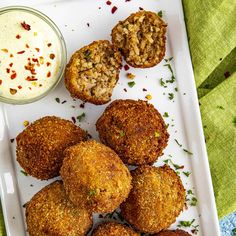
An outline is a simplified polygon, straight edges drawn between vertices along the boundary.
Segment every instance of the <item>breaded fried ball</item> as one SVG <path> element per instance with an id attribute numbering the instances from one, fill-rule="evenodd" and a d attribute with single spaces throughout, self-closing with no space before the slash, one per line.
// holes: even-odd
<path id="1" fill-rule="evenodd" d="M 112 94 L 113 89 L 115 86 L 119 78 L 119 72 L 122 66 L 122 60 L 121 53 L 107 40 L 99 40 L 101 41 L 96 41 L 82 48 L 74 53 L 71 58 L 69 63 L 66 68 L 65 75 L 65 83 L 66 87 L 69 91 L 72 97 L 81 99 L 85 102 L 89 102 L 97 105 L 104 104 L 110 101 Z"/>
<path id="2" fill-rule="evenodd" d="M 131 229 L 131 228 L 121 224 L 113 222 L 106 222 L 101 224 L 93 231 L 92 236 L 140 236 L 140 233 L 138 233 Z"/>
<path id="3" fill-rule="evenodd" d="M 128 18 L 123 21 L 121 21 L 113 28 L 112 33 L 112 43 L 121 50 L 123 56 L 128 64 L 134 67 L 141 68 L 147 68 L 152 67 L 159 63 L 164 57 L 166 48 L 165 44 L 166 42 L 166 36 L 165 38 L 167 24 L 159 17 L 156 13 L 148 11 L 139 11 L 139 12 L 131 14 Z"/>
<path id="4" fill-rule="evenodd" d="M 75 125 L 70 121 L 66 120 L 53 116 L 47 116 L 37 120 L 31 124 L 22 132 L 16 137 L 17 145 L 16 152 L 17 156 L 17 160 L 26 173 L 32 176 L 42 180 L 46 180 L 54 177 L 59 175 L 59 171 L 62 165 L 63 157 L 63 152 L 66 148 L 70 146 L 78 143 L 82 141 L 87 140 L 87 136 L 86 132 L 79 127 Z"/>
<path id="5" fill-rule="evenodd" d="M 67 193 L 71 201 L 76 205 L 90 208 L 94 212 L 104 213 L 113 212 L 127 197 L 131 188 L 131 177 L 128 169 L 114 151 L 104 145 L 93 140 L 82 142 L 65 150 L 65 158 L 60 172 Z"/>
<path id="6" fill-rule="evenodd" d="M 161 231 L 160 233 L 153 235 L 156 236 L 190 236 L 192 235 L 187 232 L 182 230 L 176 229 L 178 230 L 169 230 Z"/>
<path id="7" fill-rule="evenodd" d="M 92 226 L 92 214 L 86 209 L 79 207 L 75 207 L 72 203 L 67 197 L 61 181 L 56 181 L 51 184 L 45 187 L 36 194 L 33 197 L 26 205 L 26 217 L 27 229 L 30 236 L 85 236 L 88 231 Z"/>
<path id="8" fill-rule="evenodd" d="M 128 99 L 126 100 L 116 100 L 107 107 L 102 115 L 97 121 L 96 126 L 101 142 L 113 149 L 117 153 L 124 163 L 134 165 L 153 164 L 157 159 L 157 158 L 163 154 L 163 150 L 167 145 L 169 135 L 163 119 L 159 112 L 155 109 L 153 105 L 141 100 L 137 101 Z"/>
<path id="9" fill-rule="evenodd" d="M 175 222 L 176 218 L 183 209 L 185 201 L 185 190 L 179 177 L 170 167 L 165 165 L 161 167 L 141 166 L 131 172 L 133 178 L 132 183 L 133 188 L 125 202 L 121 204 L 121 213 L 127 222 L 134 226 L 138 230 L 149 234 L 157 233 L 162 230 L 168 228 L 171 224 Z"/>

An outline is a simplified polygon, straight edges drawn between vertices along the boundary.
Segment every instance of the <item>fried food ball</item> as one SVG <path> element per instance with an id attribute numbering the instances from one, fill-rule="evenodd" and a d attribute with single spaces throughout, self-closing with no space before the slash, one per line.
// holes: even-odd
<path id="1" fill-rule="evenodd" d="M 170 167 L 165 165 L 161 167 L 141 166 L 131 172 L 133 178 L 132 183 L 133 188 L 125 202 L 121 204 L 121 213 L 127 222 L 134 226 L 138 230 L 147 233 L 157 233 L 162 230 L 168 228 L 171 224 L 175 222 L 176 218 L 183 209 L 185 201 L 185 190 L 179 177 Z"/>
<path id="2" fill-rule="evenodd" d="M 65 75 L 65 83 L 66 87 L 69 91 L 72 97 L 81 99 L 85 102 L 89 102 L 97 105 L 104 104 L 110 101 L 113 89 L 115 86 L 119 78 L 119 72 L 122 66 L 122 59 L 121 54 L 116 47 L 112 45 L 109 41 L 105 40 L 99 40 L 101 41 L 96 41 L 82 48 L 74 53 L 71 58 L 69 63 L 66 68 Z"/>
<path id="3" fill-rule="evenodd" d="M 16 137 L 17 145 L 16 152 L 17 156 L 17 160 L 26 173 L 32 176 L 42 180 L 46 180 L 54 177 L 59 175 L 59 171 L 61 167 L 63 159 L 63 151 L 68 147 L 77 143 L 81 141 L 87 140 L 87 136 L 86 132 L 79 127 L 75 125 L 70 121 L 66 120 L 53 116 L 47 116 L 37 120 L 31 124 L 22 132 Z"/>
<path id="4" fill-rule="evenodd" d="M 141 100 L 137 101 L 128 99 L 126 100 L 116 100 L 107 107 L 102 115 L 97 121 L 96 126 L 101 142 L 113 149 L 117 153 L 124 163 L 134 165 L 153 164 L 157 159 L 157 158 L 163 154 L 163 150 L 167 145 L 169 135 L 163 119 L 159 112 L 155 109 L 153 105 Z"/>
<path id="5" fill-rule="evenodd" d="M 165 38 L 167 24 L 159 17 L 156 13 L 148 11 L 139 11 L 139 12 L 131 14 L 128 18 L 123 21 L 121 21 L 113 28 L 112 33 L 112 43 L 121 50 L 123 56 L 128 64 L 134 67 L 141 68 L 147 68 L 152 67 L 156 65 L 164 58 L 166 47 L 165 45 L 166 41 L 166 36 Z"/>
<path id="6" fill-rule="evenodd" d="M 85 236 L 88 231 L 92 226 L 92 214 L 88 210 L 79 207 L 75 207 L 72 203 L 67 197 L 61 181 L 56 181 L 51 184 L 45 187 L 36 194 L 33 197 L 26 205 L 26 220 L 28 232 L 30 236 Z"/>
<path id="7" fill-rule="evenodd" d="M 70 199 L 75 205 L 88 207 L 94 212 L 104 213 L 113 212 L 127 197 L 131 188 L 131 176 L 128 169 L 114 151 L 104 145 L 93 140 L 82 142 L 65 150 L 65 158 L 60 172 L 67 193 Z"/>
<path id="8" fill-rule="evenodd" d="M 94 231 L 93 230 L 92 236 L 140 236 L 140 233 L 138 233 L 131 229 L 131 228 L 121 224 L 113 222 L 108 222 L 100 224 Z"/>
<path id="9" fill-rule="evenodd" d="M 176 229 L 178 230 L 169 230 L 161 231 L 160 233 L 153 235 L 156 236 L 190 236 L 192 235 L 187 232 L 182 230 Z"/>

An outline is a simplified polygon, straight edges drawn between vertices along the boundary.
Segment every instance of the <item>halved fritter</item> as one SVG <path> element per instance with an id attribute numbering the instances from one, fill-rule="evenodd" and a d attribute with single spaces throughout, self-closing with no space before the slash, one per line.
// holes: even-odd
<path id="1" fill-rule="evenodd" d="M 187 232 L 182 230 L 176 229 L 178 230 L 165 230 L 160 232 L 160 233 L 153 235 L 154 236 L 190 236 L 192 235 Z"/>
<path id="2" fill-rule="evenodd" d="M 122 58 L 120 53 L 109 41 L 105 40 L 99 40 L 101 41 L 96 41 L 82 48 L 74 53 L 71 58 L 69 63 L 66 68 L 65 75 L 65 83 L 66 87 L 69 91 L 72 97 L 81 99 L 81 100 L 99 105 L 100 104 L 104 104 L 110 101 L 112 94 L 113 89 L 115 86 L 119 78 L 119 72 L 122 66 Z"/>
<path id="3" fill-rule="evenodd" d="M 156 13 L 148 11 L 139 11 L 139 12 L 131 14 L 128 18 L 123 21 L 121 21 L 113 28 L 112 33 L 112 43 L 121 50 L 123 56 L 128 64 L 134 67 L 143 68 L 153 67 L 161 61 L 164 57 L 166 48 L 165 43 L 166 45 L 166 29 L 167 25 Z"/>
<path id="4" fill-rule="evenodd" d="M 90 228 L 92 227 L 92 214 L 86 209 L 79 207 L 75 207 L 72 203 L 67 197 L 61 181 L 56 181 L 51 184 L 45 187 L 33 196 L 33 197 L 26 205 L 26 217 L 27 229 L 30 236 L 85 236 Z"/>

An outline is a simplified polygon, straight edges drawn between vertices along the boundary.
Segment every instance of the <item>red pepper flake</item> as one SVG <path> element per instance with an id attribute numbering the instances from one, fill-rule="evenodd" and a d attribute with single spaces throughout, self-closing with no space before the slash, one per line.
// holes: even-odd
<path id="1" fill-rule="evenodd" d="M 10 139 L 10 142 L 13 143 L 14 142 L 14 138 Z"/>
<path id="2" fill-rule="evenodd" d="M 29 90 L 33 90 L 31 89 L 33 88 L 29 87 L 28 86 Z"/>
<path id="3" fill-rule="evenodd" d="M 13 65 L 13 63 L 10 63 L 9 66 L 12 67 Z"/>
<path id="4" fill-rule="evenodd" d="M 35 49 L 38 53 L 40 50 L 39 48 L 35 48 Z"/>
<path id="5" fill-rule="evenodd" d="M 20 89 L 22 89 L 22 86 L 20 85 L 17 87 Z"/>
<path id="6" fill-rule="evenodd" d="M 148 90 L 144 88 L 142 90 L 145 92 Z"/>
<path id="7" fill-rule="evenodd" d="M 52 47 L 50 46 L 53 44 L 49 43 L 47 45 L 48 47 Z"/>
<path id="8" fill-rule="evenodd" d="M 126 64 L 124 67 L 125 72 L 126 71 L 130 69 L 130 67 Z"/>
<path id="9" fill-rule="evenodd" d="M 116 12 L 118 8 L 115 6 L 113 6 L 111 10 L 111 13 L 114 14 Z"/>
<path id="10" fill-rule="evenodd" d="M 39 84 L 39 87 L 42 87 L 42 84 Z"/>
<path id="11" fill-rule="evenodd" d="M 2 49 L 0 50 L 6 53 L 8 53 L 8 49 Z"/>
<path id="12" fill-rule="evenodd" d="M 49 62 L 46 63 L 47 67 L 48 67 L 52 64 Z"/>
<path id="13" fill-rule="evenodd" d="M 29 31 L 31 28 L 31 26 L 24 21 L 24 22 L 21 23 L 21 25 L 25 30 Z"/>
<path id="14" fill-rule="evenodd" d="M 17 52 L 17 54 L 22 54 L 26 52 L 24 50 L 22 51 Z"/>
<path id="15" fill-rule="evenodd" d="M 10 54 L 11 59 L 13 56 L 13 54 Z"/>
<path id="16" fill-rule="evenodd" d="M 36 58 L 32 58 L 33 63 L 34 62 L 38 62 L 38 59 Z"/>
<path id="17" fill-rule="evenodd" d="M 2 80 L 0 80 L 0 86 L 2 84 Z"/>
<path id="18" fill-rule="evenodd" d="M 230 78 L 230 74 L 231 75 L 229 71 L 227 71 L 224 73 L 224 77 L 227 79 L 229 76 Z"/>
<path id="19" fill-rule="evenodd" d="M 107 1 L 106 3 L 107 5 L 111 5 L 113 3 L 111 1 Z"/>
<path id="20" fill-rule="evenodd" d="M 139 7 L 139 10 L 145 10 L 141 7 Z"/>
<path id="21" fill-rule="evenodd" d="M 75 117 L 71 117 L 72 120 L 75 125 L 76 121 Z"/>
<path id="22" fill-rule="evenodd" d="M 51 72 L 49 71 L 47 74 L 48 79 L 51 75 Z"/>
<path id="23" fill-rule="evenodd" d="M 49 55 L 50 59 L 54 60 L 53 59 L 55 58 L 55 54 L 50 53 L 52 54 Z"/>
<path id="24" fill-rule="evenodd" d="M 6 72 L 9 73 L 10 73 L 10 69 L 8 68 L 6 68 Z"/>
<path id="25" fill-rule="evenodd" d="M 80 104 L 80 108 L 84 108 L 85 107 L 85 103 L 81 103 L 83 104 Z"/>
<path id="26" fill-rule="evenodd" d="M 38 79 L 33 76 L 26 76 L 28 77 L 24 80 L 29 81 L 37 81 Z"/>
<path id="27" fill-rule="evenodd" d="M 16 34 L 16 38 L 19 39 L 22 37 L 18 34 L 17 36 Z"/>
<path id="28" fill-rule="evenodd" d="M 26 48 L 29 48 L 29 45 L 27 43 L 26 46 L 25 44 Z"/>
<path id="29" fill-rule="evenodd" d="M 17 73 L 13 73 L 10 78 L 13 80 L 14 79 L 17 77 Z"/>
<path id="30" fill-rule="evenodd" d="M 17 93 L 17 90 L 12 88 L 10 88 L 10 92 L 13 96 L 14 95 Z"/>

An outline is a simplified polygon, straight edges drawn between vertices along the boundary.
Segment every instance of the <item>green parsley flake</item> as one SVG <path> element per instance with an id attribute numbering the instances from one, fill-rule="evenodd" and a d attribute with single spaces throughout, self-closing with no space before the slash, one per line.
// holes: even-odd
<path id="1" fill-rule="evenodd" d="M 175 86 L 175 91 L 178 92 L 178 88 L 176 87 Z"/>
<path id="2" fill-rule="evenodd" d="M 163 14 L 162 10 L 158 12 L 157 15 L 162 18 Z"/>
<path id="3" fill-rule="evenodd" d="M 20 171 L 23 175 L 28 176 L 28 175 L 25 171 L 21 170 Z"/>
<path id="4" fill-rule="evenodd" d="M 192 197 L 190 204 L 190 206 L 196 206 L 197 204 L 197 198 L 196 197 Z"/>
<path id="5" fill-rule="evenodd" d="M 165 88 L 167 88 L 167 86 L 165 82 L 164 83 L 163 78 L 161 78 L 160 81 L 160 85 Z"/>
<path id="6" fill-rule="evenodd" d="M 91 197 L 95 196 L 96 194 L 96 190 L 94 189 L 90 189 L 88 193 L 88 196 Z"/>
<path id="7" fill-rule="evenodd" d="M 194 154 L 186 149 L 184 149 L 182 150 L 190 155 L 192 155 Z"/>
<path id="8" fill-rule="evenodd" d="M 222 106 L 217 105 L 217 108 L 223 110 L 224 110 L 224 107 Z"/>
<path id="9" fill-rule="evenodd" d="M 135 82 L 133 81 L 129 82 L 128 81 L 128 85 L 131 89 L 135 84 Z"/>
<path id="10" fill-rule="evenodd" d="M 160 137 L 160 133 L 157 131 L 155 131 L 155 135 L 154 133 L 155 138 L 159 138 Z"/>
<path id="11" fill-rule="evenodd" d="M 191 172 L 186 171 L 185 173 L 183 170 L 183 174 L 188 177 L 190 176 Z"/>
<path id="12" fill-rule="evenodd" d="M 83 113 L 81 115 L 77 116 L 78 121 L 81 122 L 86 115 L 83 111 Z"/>
<path id="13" fill-rule="evenodd" d="M 190 188 L 187 192 L 187 194 L 193 195 L 193 193 L 191 189 Z"/>
<path id="14" fill-rule="evenodd" d="M 168 112 L 164 112 L 163 117 L 168 118 L 166 117 L 170 117 L 169 116 Z"/>
<path id="15" fill-rule="evenodd" d="M 236 229 L 235 227 L 232 231 L 233 235 L 234 236 L 236 236 Z"/>
<path id="16" fill-rule="evenodd" d="M 185 227 L 190 227 L 193 223 L 195 220 L 194 218 L 192 221 L 180 221 L 180 224 L 177 226 L 182 227 L 180 226 Z"/>
<path id="17" fill-rule="evenodd" d="M 165 164 L 169 164 L 168 163 L 170 159 L 167 159 L 163 161 Z"/>
<path id="18" fill-rule="evenodd" d="M 174 94 L 172 93 L 168 93 L 168 98 L 171 100 L 173 100 L 174 96 Z"/>
<path id="19" fill-rule="evenodd" d="M 119 137 L 124 137 L 125 136 L 125 132 L 122 130 L 121 130 L 119 135 L 121 136 Z"/>
<path id="20" fill-rule="evenodd" d="M 234 125 L 236 126 L 236 117 L 234 117 L 233 120 Z"/>
<path id="21" fill-rule="evenodd" d="M 60 103 L 60 98 L 55 98 L 56 102 L 59 103 Z"/>
<path id="22" fill-rule="evenodd" d="M 182 144 L 179 143 L 177 139 L 174 139 L 178 146 L 181 147 L 182 147 Z"/>

